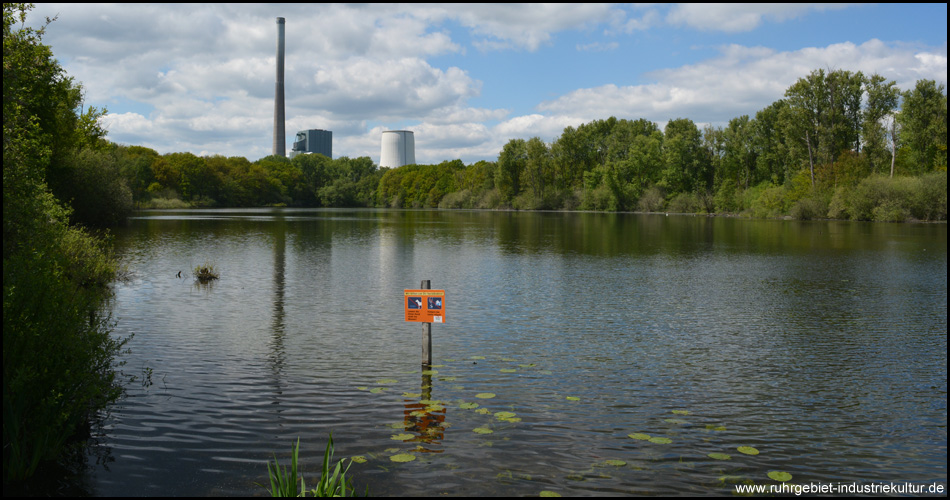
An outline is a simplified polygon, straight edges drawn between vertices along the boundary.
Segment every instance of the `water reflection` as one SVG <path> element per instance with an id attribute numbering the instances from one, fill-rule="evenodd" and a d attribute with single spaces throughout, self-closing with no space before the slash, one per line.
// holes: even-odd
<path id="1" fill-rule="evenodd" d="M 405 441 L 413 443 L 423 443 L 429 445 L 439 445 L 444 438 L 446 413 L 447 409 L 441 402 L 434 400 L 432 396 L 432 375 L 428 367 L 424 367 L 421 385 L 421 396 L 420 400 L 410 399 L 404 399 L 404 424 L 405 430 L 415 433 L 417 437 Z M 443 449 L 436 449 L 431 446 L 420 446 L 414 451 L 429 453 L 443 453 Z"/>

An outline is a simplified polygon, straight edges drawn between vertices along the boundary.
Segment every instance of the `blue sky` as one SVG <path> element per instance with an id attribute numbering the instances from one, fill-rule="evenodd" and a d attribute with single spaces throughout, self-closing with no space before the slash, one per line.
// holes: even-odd
<path id="1" fill-rule="evenodd" d="M 334 156 L 368 156 L 379 162 L 381 131 L 395 129 L 414 130 L 417 162 L 494 160 L 508 139 L 539 137 L 550 144 L 565 127 L 611 117 L 652 120 L 662 127 L 669 119 L 690 118 L 700 126 L 723 126 L 733 117 L 753 114 L 781 97 L 786 88 L 815 69 L 840 69 L 880 74 L 908 90 L 919 78 L 947 82 L 947 4 L 359 4 L 170 5 L 138 4 L 39 4 L 27 21 L 35 26 L 46 16 L 58 16 L 43 38 L 69 74 L 84 85 L 87 105 L 109 108 L 103 121 L 113 142 L 148 146 L 162 153 L 186 151 L 201 155 L 245 156 L 252 161 L 271 153 L 277 17 L 286 17 L 286 126 L 289 143 L 296 130 L 315 127 L 334 131 Z"/>

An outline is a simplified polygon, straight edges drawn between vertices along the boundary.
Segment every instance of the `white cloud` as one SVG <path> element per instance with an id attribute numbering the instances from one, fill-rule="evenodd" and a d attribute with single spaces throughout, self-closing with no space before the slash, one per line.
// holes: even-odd
<path id="1" fill-rule="evenodd" d="M 844 4 L 732 4 L 695 3 L 678 4 L 671 9 L 666 18 L 667 22 L 674 25 L 686 25 L 700 30 L 709 31 L 739 32 L 750 31 L 758 27 L 765 20 L 780 22 L 803 16 L 810 12 L 845 8 Z"/>
<path id="2" fill-rule="evenodd" d="M 916 52 L 908 47 L 871 40 L 863 44 L 843 43 L 820 48 L 811 47 L 789 52 L 777 52 L 768 48 L 731 45 L 722 47 L 718 57 L 695 64 L 653 72 L 645 75 L 654 82 L 641 85 L 619 86 L 612 84 L 576 90 L 556 99 L 540 103 L 538 109 L 549 114 L 580 116 L 586 121 L 614 116 L 632 119 L 643 118 L 660 123 L 680 117 L 689 118 L 697 122 L 722 124 L 732 118 L 745 114 L 752 115 L 784 95 L 785 90 L 798 79 L 817 69 L 836 69 L 877 73 L 894 80 L 904 89 L 910 88 L 921 77 L 946 83 L 946 53 Z"/>

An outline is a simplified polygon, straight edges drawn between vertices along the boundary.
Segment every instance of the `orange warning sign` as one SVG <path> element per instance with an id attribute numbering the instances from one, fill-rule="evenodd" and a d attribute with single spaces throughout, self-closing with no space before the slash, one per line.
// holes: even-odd
<path id="1" fill-rule="evenodd" d="M 405 321 L 417 322 L 440 323 L 445 323 L 445 290 L 416 289 L 416 290 L 404 289 Z"/>

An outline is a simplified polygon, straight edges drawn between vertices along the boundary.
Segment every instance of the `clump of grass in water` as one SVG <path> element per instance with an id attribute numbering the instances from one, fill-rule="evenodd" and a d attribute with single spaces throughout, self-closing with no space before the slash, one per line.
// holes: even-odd
<path id="1" fill-rule="evenodd" d="M 218 272 L 215 268 L 214 264 L 206 262 L 205 264 L 196 266 L 193 272 L 194 275 L 197 280 L 202 283 L 206 283 L 219 278 Z"/>
<path id="2" fill-rule="evenodd" d="M 336 465 L 331 474 L 330 469 L 334 448 L 331 433 L 328 442 L 321 471 L 321 477 L 316 487 L 309 491 L 311 495 L 317 497 L 340 497 L 353 496 L 355 489 L 352 485 L 352 478 L 348 479 L 344 476 L 353 462 L 351 461 L 344 470 L 343 466 L 346 459 L 341 459 Z M 275 454 L 273 470 L 268 462 L 268 470 L 271 486 L 271 496 L 276 497 L 289 497 L 308 496 L 303 476 L 299 478 L 299 490 L 297 486 L 298 474 L 297 466 L 299 447 L 299 437 L 297 443 L 292 447 L 291 464 L 290 471 L 285 467 L 281 470 Z"/>

